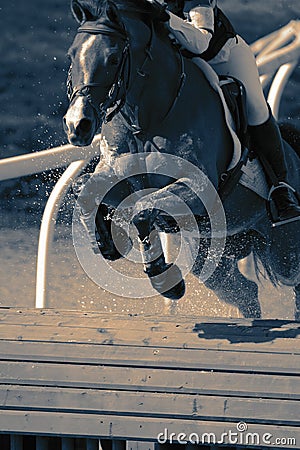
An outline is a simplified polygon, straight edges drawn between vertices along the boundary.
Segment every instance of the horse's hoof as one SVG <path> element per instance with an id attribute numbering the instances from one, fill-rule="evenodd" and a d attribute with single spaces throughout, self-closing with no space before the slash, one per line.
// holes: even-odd
<path id="1" fill-rule="evenodd" d="M 182 280 L 172 288 L 162 294 L 165 298 L 167 298 L 171 300 L 178 300 L 184 296 L 185 292 L 185 284 L 184 280 Z"/>
<path id="2" fill-rule="evenodd" d="M 175 264 L 171 264 L 166 266 L 165 270 L 161 273 L 154 276 L 154 275 L 151 276 L 148 271 L 148 275 L 152 285 L 155 290 L 165 297 L 172 300 L 178 300 L 184 296 L 185 292 L 185 283 L 182 277 L 182 274 L 179 268 Z"/>

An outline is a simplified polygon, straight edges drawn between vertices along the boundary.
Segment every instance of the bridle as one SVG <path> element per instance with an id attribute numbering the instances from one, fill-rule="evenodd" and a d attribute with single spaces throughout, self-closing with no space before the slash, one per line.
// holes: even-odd
<path id="1" fill-rule="evenodd" d="M 76 96 L 82 96 L 87 98 L 95 113 L 97 121 L 96 130 L 102 122 L 107 123 L 122 109 L 126 102 L 128 92 L 130 88 L 130 82 L 132 86 L 135 80 L 131 76 L 131 64 L 130 39 L 124 25 L 124 29 L 117 28 L 112 24 L 103 24 L 92 21 L 87 21 L 78 28 L 77 33 L 84 33 L 108 35 L 113 35 L 118 37 L 124 41 L 124 46 L 122 52 L 122 57 L 116 73 L 115 78 L 106 98 L 103 102 L 98 105 L 94 103 L 91 93 L 91 88 L 96 87 L 102 87 L 102 83 L 93 82 L 78 85 L 74 87 L 72 85 L 72 64 L 69 69 L 67 80 L 67 92 L 70 104 Z M 145 69 L 146 64 L 153 60 L 152 52 L 153 48 L 154 32 L 152 20 L 150 23 L 150 37 L 148 43 L 145 48 L 145 59 L 135 74 L 143 78 L 146 76 Z M 164 120 L 172 111 L 181 93 L 186 77 L 184 66 L 184 60 L 179 48 L 175 46 L 179 56 L 180 62 L 180 76 L 176 94 L 170 106 L 165 115 Z M 127 123 L 129 121 L 128 117 L 124 114 L 122 114 Z M 108 114 L 107 109 L 113 109 Z M 134 132 L 138 133 L 142 130 Z"/>
<path id="2" fill-rule="evenodd" d="M 124 46 L 122 52 L 122 57 L 119 65 L 117 69 L 115 77 L 106 99 L 98 105 L 93 102 L 91 92 L 91 88 L 96 87 L 102 87 L 102 84 L 97 82 L 92 82 L 85 84 L 81 84 L 74 87 L 72 85 L 72 64 L 69 68 L 67 82 L 67 92 L 70 103 L 78 96 L 82 96 L 87 98 L 95 113 L 97 120 L 97 128 L 103 122 L 108 123 L 117 114 L 124 105 L 129 87 L 130 75 L 131 70 L 130 46 L 128 34 L 125 31 L 114 28 L 112 25 L 108 26 L 104 24 L 95 24 L 95 22 L 86 22 L 78 28 L 77 33 L 86 33 L 108 35 L 113 35 L 121 38 L 124 42 Z M 113 108 L 114 108 L 108 115 L 107 110 Z M 120 95 L 122 88 L 124 89 L 121 95 Z"/>

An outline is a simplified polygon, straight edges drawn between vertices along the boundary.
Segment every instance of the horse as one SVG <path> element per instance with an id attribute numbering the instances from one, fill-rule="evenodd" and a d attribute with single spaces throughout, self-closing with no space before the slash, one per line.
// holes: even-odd
<path id="1" fill-rule="evenodd" d="M 239 270 L 238 262 L 253 253 L 257 271 L 259 263 L 273 283 L 293 286 L 295 295 L 295 317 L 300 318 L 300 262 L 299 221 L 273 228 L 266 209 L 265 200 L 241 184 L 236 184 L 229 195 L 221 202 L 217 193 L 222 175 L 226 172 L 232 158 L 233 142 L 225 120 L 223 107 L 219 96 L 211 86 L 203 72 L 191 59 L 184 57 L 153 7 L 147 0 L 72 0 L 72 12 L 80 26 L 68 53 L 71 60 L 68 86 L 70 103 L 64 119 L 64 127 L 70 143 L 79 146 L 89 146 L 98 129 L 102 132 L 101 161 L 80 194 L 81 218 L 92 241 L 95 242 L 95 219 L 99 236 L 102 255 L 109 260 L 120 256 L 111 239 L 110 222 L 104 219 L 109 208 L 113 209 L 129 195 L 134 198 L 130 219 L 137 230 L 143 256 L 144 268 L 154 288 L 165 297 L 178 300 L 184 293 L 184 281 L 181 271 L 176 264 L 167 264 L 157 232 L 176 233 L 179 226 L 188 229 L 190 221 L 184 219 L 189 215 L 181 204 L 185 205 L 194 217 L 197 227 L 197 249 L 191 272 L 200 279 L 212 245 L 211 220 L 224 207 L 225 217 L 221 227 L 226 226 L 225 239 L 213 270 L 204 279 L 205 286 L 213 291 L 220 300 L 237 306 L 244 317 L 261 317 L 257 283 L 246 278 Z M 289 181 L 297 190 L 300 186 L 299 165 L 299 154 L 285 141 L 285 154 L 289 169 Z M 186 161 L 187 165 L 184 169 L 180 161 Z"/>

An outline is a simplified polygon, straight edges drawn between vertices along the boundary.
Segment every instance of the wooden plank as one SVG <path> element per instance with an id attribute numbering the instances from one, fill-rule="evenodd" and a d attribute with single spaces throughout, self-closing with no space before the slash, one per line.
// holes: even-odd
<path id="1" fill-rule="evenodd" d="M 158 331 L 167 326 L 172 330 L 176 329 L 176 334 L 183 332 L 187 332 L 190 334 L 198 330 L 200 339 L 210 340 L 213 338 L 226 339 L 237 345 L 239 340 L 236 336 L 241 336 L 240 340 L 243 344 L 248 341 L 256 341 L 256 347 L 262 344 L 266 341 L 270 341 L 278 347 L 279 340 L 285 337 L 296 337 L 300 334 L 299 323 L 294 323 L 290 321 L 267 320 L 243 321 L 230 320 L 216 321 L 212 322 L 212 320 L 199 323 L 193 329 L 193 323 L 189 317 L 189 323 L 183 324 L 175 322 L 162 322 L 156 318 L 156 322 L 145 322 L 145 320 L 140 318 L 130 317 L 127 321 L 121 316 L 110 318 L 103 319 L 103 315 L 94 314 L 91 320 L 93 320 L 103 326 L 96 329 L 92 328 L 96 333 L 106 334 L 108 330 L 119 330 L 121 324 L 125 329 L 132 328 L 132 321 L 135 321 L 135 334 L 139 330 L 140 339 L 145 346 L 145 341 L 149 346 L 149 340 L 142 341 L 147 328 L 152 337 L 154 332 Z M 91 328 L 89 324 L 90 320 L 82 313 L 78 313 L 75 317 L 79 318 L 79 322 L 75 324 L 77 326 L 72 326 L 72 317 L 67 319 L 70 323 L 67 328 L 75 328 L 77 335 L 79 323 L 84 327 L 86 333 L 86 327 Z M 29 320 L 26 314 L 22 314 L 18 313 L 13 315 L 17 318 L 21 318 Z M 287 348 L 293 347 L 293 352 L 298 352 L 297 340 Z M 49 317 L 56 320 L 54 322 L 63 327 L 63 322 L 57 322 L 56 318 L 58 314 L 54 315 L 53 314 Z M 168 344 L 175 333 L 167 334 Z M 37 317 L 44 320 L 46 315 L 41 314 L 39 316 L 35 313 Z M 85 338 L 81 330 L 80 339 Z M 60 314 L 61 317 L 66 317 L 66 314 Z M 181 335 L 178 341 L 183 341 Z M 37 326 L 44 326 L 42 322 Z M 63 332 L 59 329 L 60 336 Z M 206 330 L 203 336 L 200 335 Z"/>
<path id="2" fill-rule="evenodd" d="M 183 420 L 154 418 L 129 416 L 120 418 L 115 416 L 97 415 L 89 415 L 70 413 L 59 414 L 59 413 L 27 411 L 10 411 L 0 412 L 0 419 L 3 432 L 12 432 L 37 434 L 49 434 L 66 436 L 89 437 L 99 438 L 106 437 L 113 439 L 124 439 L 152 441 L 156 441 L 158 434 L 162 433 L 161 438 L 162 440 L 166 428 L 169 436 L 172 432 L 176 436 L 183 431 L 188 439 L 192 432 L 198 435 L 200 440 L 207 439 L 207 433 L 215 433 L 217 441 L 221 441 L 222 433 L 237 432 L 236 423 L 220 421 Z M 287 426 L 256 424 L 248 423 L 247 433 L 238 433 L 240 445 L 250 434 L 255 433 L 259 441 L 254 442 L 254 446 L 262 445 L 262 440 L 267 432 L 270 437 L 270 445 L 274 444 L 276 439 L 286 438 L 285 448 L 297 448 L 295 443 L 300 442 L 300 428 Z M 293 439 L 293 443 L 286 441 L 289 439 Z"/>
<path id="3" fill-rule="evenodd" d="M 182 394 L 147 392 L 118 391 L 114 390 L 77 389 L 39 386 L 7 386 L 0 386 L 0 409 L 25 409 L 62 412 L 77 412 L 89 414 L 102 413 L 124 415 L 132 414 L 153 417 L 186 418 L 197 419 L 202 418 L 238 420 L 243 416 L 243 420 L 275 424 L 300 425 L 299 408 L 299 401 L 256 398 L 220 396 L 215 397 L 198 394 L 194 395 Z"/>
<path id="4" fill-rule="evenodd" d="M 256 350 L 273 352 L 292 353 L 296 355 L 300 355 L 300 339 L 295 338 L 298 334 L 297 330 L 288 330 L 272 335 L 266 338 L 259 339 L 255 334 L 249 337 L 245 336 L 243 338 L 231 336 L 215 338 L 212 335 L 207 337 L 203 334 L 198 334 L 193 332 L 181 333 L 180 339 L 177 332 L 167 334 L 153 330 L 144 330 L 120 329 L 113 331 L 107 331 L 102 328 L 98 330 L 82 328 L 79 333 L 78 329 L 53 327 L 37 327 L 33 325 L 21 326 L 23 325 L 10 325 L 0 324 L 0 339 L 5 340 L 12 340 L 56 342 L 71 342 L 84 343 L 91 342 L 100 344 L 115 345 L 127 345 L 157 347 L 190 348 L 207 349 L 205 348 L 225 349 Z"/>
<path id="5" fill-rule="evenodd" d="M 170 317 L 164 316 L 160 317 L 138 316 L 119 315 L 115 313 L 107 315 L 107 313 L 89 315 L 69 313 L 51 314 L 38 313 L 39 310 L 29 310 L 22 313 L 11 312 L 0 315 L 0 322 L 7 324 L 17 324 L 43 326 L 53 326 L 77 328 L 92 328 L 119 329 L 121 324 L 123 328 L 131 327 L 134 322 L 135 329 L 140 330 L 151 329 L 159 331 L 189 331 L 209 325 L 212 335 L 215 328 L 219 329 L 223 327 L 222 332 L 231 335 L 243 335 L 252 333 L 254 328 L 257 335 L 265 335 L 272 330 L 300 330 L 300 322 L 284 320 L 265 320 L 204 318 L 200 321 L 195 322 L 193 317 Z"/>
<path id="6" fill-rule="evenodd" d="M 109 322 L 112 320 L 119 320 L 123 322 L 125 320 L 148 321 L 152 323 L 176 323 L 176 325 L 200 323 L 213 323 L 220 324 L 225 323 L 235 325 L 275 328 L 281 327 L 282 328 L 294 326 L 297 327 L 300 325 L 300 321 L 277 319 L 253 319 L 237 318 L 215 317 L 195 317 L 194 315 L 166 315 L 160 316 L 149 314 L 134 314 L 122 312 L 122 313 L 117 312 L 93 311 L 69 310 L 43 309 L 29 308 L 17 308 L 14 307 L 10 308 L 0 309 L 0 317 L 26 316 L 43 317 L 43 320 L 49 320 L 46 318 L 57 317 L 59 321 L 67 320 L 69 321 L 81 319 L 86 320 L 95 319 L 96 321 L 103 320 Z"/>
<path id="7" fill-rule="evenodd" d="M 194 349 L 159 348 L 147 347 L 85 344 L 69 343 L 14 341 L 0 341 L 0 359 L 7 360 L 15 360 L 39 362 L 59 362 L 89 364 L 105 364 L 123 366 L 137 366 L 194 369 L 228 370 L 266 373 L 274 373 L 299 374 L 300 368 L 300 359 L 293 354 L 283 353 L 276 353 L 272 354 L 263 352 L 241 352 L 228 350 L 224 351 L 209 349 L 202 350 Z"/>
<path id="8" fill-rule="evenodd" d="M 198 333 L 207 339 L 216 338 L 228 339 L 231 341 L 238 341 L 238 335 L 241 341 L 268 342 L 280 337 L 295 338 L 300 335 L 300 325 L 289 321 L 289 325 L 283 321 L 259 321 L 266 324 L 258 326 L 249 324 L 237 324 L 234 322 L 217 322 L 219 323 L 205 322 L 196 325 L 191 322 L 182 324 L 175 322 L 150 321 L 132 318 L 130 320 L 122 319 L 114 319 L 93 318 L 89 320 L 85 320 L 81 317 L 77 321 L 72 317 L 67 320 L 57 320 L 56 316 L 50 316 L 50 319 L 54 319 L 54 323 L 44 322 L 44 315 L 35 321 L 29 316 L 23 315 L 23 325 L 35 325 L 36 327 L 51 326 L 55 326 L 61 328 L 72 328 L 76 330 L 76 334 L 78 334 L 78 329 L 92 329 L 104 333 L 120 330 L 120 327 L 127 330 L 133 328 L 136 334 L 139 330 L 143 337 L 148 333 L 159 332 L 171 334 L 175 333 L 179 335 L 182 333 Z M 94 325 L 89 322 L 94 321 Z"/>
<path id="9" fill-rule="evenodd" d="M 97 328 L 102 327 L 109 329 L 115 329 L 120 327 L 120 325 L 125 327 L 134 325 L 139 329 L 153 327 L 161 329 L 177 329 L 175 328 L 189 329 L 194 326 L 193 322 L 191 319 L 187 322 L 166 321 L 162 318 L 153 320 L 146 319 L 146 318 L 124 315 L 124 317 L 111 315 L 111 317 L 95 316 L 90 317 L 75 315 L 65 316 L 49 315 L 43 315 L 31 314 L 30 312 L 21 315 L 11 314 L 0 314 L 0 322 L 3 324 L 12 325 L 16 324 L 43 326 L 53 326 L 77 328 Z"/>
<path id="10" fill-rule="evenodd" d="M 296 376 L 255 374 L 255 376 L 245 373 L 232 373 L 208 371 L 178 370 L 143 368 L 137 367 L 133 368 L 110 366 L 98 366 L 23 362 L 0 362 L 0 376 L 3 384 L 20 384 L 88 388 L 111 389 L 182 393 L 199 393 L 213 395 L 245 396 L 271 398 L 300 399 L 300 379 Z"/>

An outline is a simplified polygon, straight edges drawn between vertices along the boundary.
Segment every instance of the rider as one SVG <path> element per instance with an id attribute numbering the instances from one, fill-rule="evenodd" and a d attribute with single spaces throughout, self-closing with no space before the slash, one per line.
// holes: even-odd
<path id="1" fill-rule="evenodd" d="M 167 23 L 171 33 L 184 48 L 207 61 L 219 75 L 228 75 L 239 79 L 244 85 L 246 93 L 249 130 L 252 145 L 258 155 L 262 155 L 273 171 L 278 181 L 277 184 L 272 176 L 272 197 L 278 212 L 278 224 L 282 221 L 291 221 L 300 219 L 300 208 L 292 189 L 287 182 L 287 168 L 284 155 L 283 145 L 279 129 L 264 96 L 254 56 L 250 48 L 240 36 L 236 34 L 233 27 L 227 17 L 217 6 L 217 0 L 165 0 L 167 5 L 167 14 L 169 15 Z"/>

